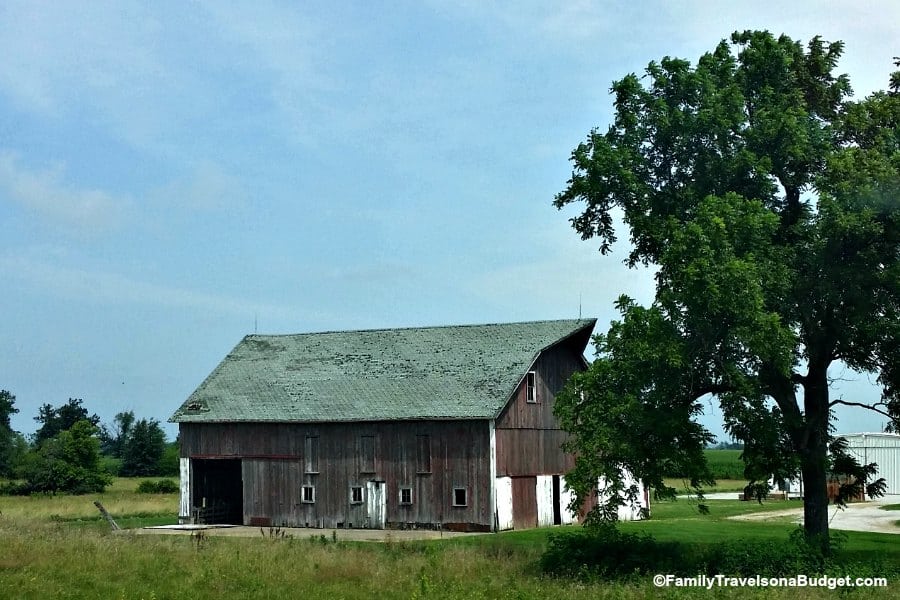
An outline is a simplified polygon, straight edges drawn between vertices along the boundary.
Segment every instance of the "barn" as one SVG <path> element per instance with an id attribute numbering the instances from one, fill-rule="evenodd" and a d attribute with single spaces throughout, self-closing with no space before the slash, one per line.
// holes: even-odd
<path id="1" fill-rule="evenodd" d="M 245 336 L 169 419 L 179 424 L 181 447 L 181 522 L 212 521 L 245 525 L 342 528 L 439 528 L 488 531 L 572 522 L 564 476 L 574 463 L 559 447 L 566 438 L 553 415 L 554 398 L 571 374 L 587 367 L 583 354 L 595 324 L 593 318 L 501 324 Z M 637 516 L 639 506 L 622 511 L 623 519 Z"/>
<path id="2" fill-rule="evenodd" d="M 885 478 L 887 495 L 900 495 L 900 434 L 882 433 L 853 433 L 840 435 L 848 441 L 848 450 L 863 464 L 875 463 L 879 466 L 875 478 Z"/>

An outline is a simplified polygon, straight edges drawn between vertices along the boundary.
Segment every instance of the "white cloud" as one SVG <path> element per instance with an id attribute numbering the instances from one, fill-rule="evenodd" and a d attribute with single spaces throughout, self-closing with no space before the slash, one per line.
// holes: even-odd
<path id="1" fill-rule="evenodd" d="M 0 51 L 6 58 L 0 65 L 0 87 L 24 109 L 54 115 L 64 112 L 69 104 L 79 100 L 90 103 L 104 103 L 115 97 L 124 101 L 128 95 L 135 99 L 158 88 L 163 69 L 154 56 L 154 36 L 158 30 L 158 24 L 137 2 L 88 3 L 28 1 L 4 3 L 4 18 L 0 18 Z M 129 109 L 134 110 L 138 107 L 132 102 Z"/>
<path id="2" fill-rule="evenodd" d="M 212 1 L 201 3 L 215 25 L 215 30 L 228 47 L 240 48 L 246 62 L 253 65 L 259 74 L 263 74 L 269 87 L 266 92 L 284 119 L 279 124 L 284 132 L 308 145 L 318 144 L 318 127 L 334 118 L 335 109 L 328 100 L 328 94 L 341 88 L 340 80 L 343 74 L 333 67 L 335 56 L 340 53 L 333 40 L 339 33 L 323 26 L 312 9 L 296 5 L 290 10 L 281 5 L 264 2 L 242 5 Z"/>
<path id="3" fill-rule="evenodd" d="M 224 211 L 229 212 L 237 211 L 246 207 L 250 199 L 249 195 L 240 179 L 228 172 L 220 165 L 210 160 L 203 160 L 198 163 L 188 175 L 174 180 L 150 193 L 150 199 L 170 207 L 176 207 L 180 210 L 187 209 L 204 212 Z"/>
<path id="4" fill-rule="evenodd" d="M 114 273 L 89 270 L 55 264 L 23 254 L 0 255 L 0 274 L 4 280 L 22 282 L 44 293 L 49 293 L 73 301 L 115 305 L 122 304 L 133 304 L 170 309 L 185 309 L 218 314 L 225 314 L 245 317 L 257 313 L 266 315 L 267 319 L 276 320 L 296 321 L 298 317 L 322 318 L 318 313 L 303 314 L 301 309 L 200 291 L 141 281 Z"/>
<path id="5" fill-rule="evenodd" d="M 510 303 L 531 307 L 535 315 L 575 316 L 581 303 L 583 316 L 599 318 L 599 330 L 604 330 L 609 321 L 619 317 L 612 305 L 620 295 L 625 294 L 646 305 L 653 301 L 655 287 L 652 270 L 646 269 L 629 269 L 621 262 L 627 251 L 627 243 L 620 240 L 616 243 L 612 254 L 603 255 L 599 252 L 597 240 L 582 241 L 561 217 L 553 222 L 534 223 L 528 242 L 541 258 L 490 270 L 475 278 L 468 284 L 471 290 L 486 300 Z M 626 238 L 627 231 L 617 219 L 617 230 Z M 566 314 L 557 315 L 562 307 Z"/>
<path id="6" fill-rule="evenodd" d="M 119 197 L 102 190 L 75 186 L 65 181 L 65 169 L 59 165 L 43 170 L 31 170 L 20 165 L 16 155 L 9 152 L 0 152 L 0 200 L 17 203 L 26 209 L 57 226 L 80 233 L 92 234 L 116 229 L 126 220 L 133 202 L 127 197 Z"/>

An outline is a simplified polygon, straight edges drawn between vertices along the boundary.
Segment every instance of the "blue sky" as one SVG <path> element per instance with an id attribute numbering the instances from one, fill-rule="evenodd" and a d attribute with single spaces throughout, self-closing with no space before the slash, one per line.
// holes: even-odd
<path id="1" fill-rule="evenodd" d="M 871 2 L 420 2 L 54 2 L 7 0 L 0 7 L 0 277 L 0 386 L 18 396 L 14 428 L 30 434 L 39 405 L 79 397 L 106 422 L 123 409 L 164 421 L 245 334 L 571 318 L 581 312 L 606 324 L 615 316 L 611 303 L 622 292 L 646 302 L 653 296 L 651 274 L 626 270 L 622 251 L 603 258 L 593 242 L 582 242 L 551 203 L 570 175 L 569 154 L 593 127 L 606 127 L 611 117 L 610 83 L 667 54 L 694 60 L 736 29 L 766 29 L 804 40 L 816 34 L 847 42 L 841 69 L 860 95 L 885 87 L 900 38 L 900 6 L 890 0 Z M 844 399 L 871 400 L 879 394 L 865 375 L 836 372 Z M 879 430 L 883 421 L 861 412 L 841 411 L 839 430 Z M 714 409 L 706 421 L 719 431 Z"/>

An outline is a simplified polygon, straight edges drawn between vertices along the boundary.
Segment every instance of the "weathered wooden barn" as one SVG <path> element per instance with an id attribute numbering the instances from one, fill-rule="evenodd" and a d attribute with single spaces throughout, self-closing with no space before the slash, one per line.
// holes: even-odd
<path id="1" fill-rule="evenodd" d="M 561 320 L 522 323 L 334 332 L 291 335 L 247 335 L 172 416 L 180 427 L 182 492 L 179 518 L 186 521 L 206 518 L 234 524 L 323 527 L 438 527 L 473 530 L 521 528 L 572 522 L 564 476 L 574 460 L 559 448 L 566 437 L 553 415 L 554 397 L 572 373 L 587 368 L 583 355 L 596 320 Z"/>

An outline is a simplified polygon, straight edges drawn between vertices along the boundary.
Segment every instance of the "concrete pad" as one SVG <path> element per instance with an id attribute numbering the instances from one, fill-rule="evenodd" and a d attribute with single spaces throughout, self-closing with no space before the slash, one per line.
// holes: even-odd
<path id="1" fill-rule="evenodd" d="M 199 531 L 208 536 L 255 537 L 292 537 L 300 540 L 324 536 L 327 540 L 348 541 L 387 542 L 444 539 L 476 535 L 487 535 L 480 532 L 453 532 L 422 529 L 412 530 L 338 529 L 253 527 L 232 525 L 166 525 L 124 530 L 120 532 L 147 535 L 191 535 Z"/>

